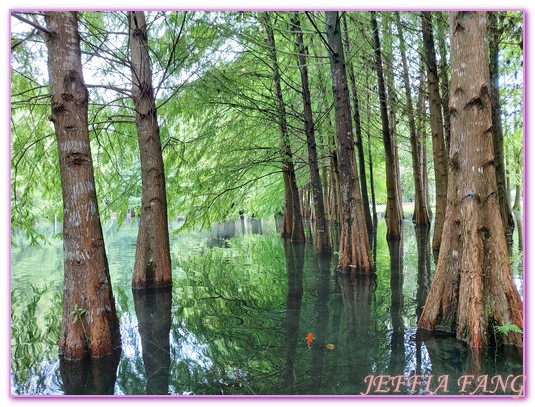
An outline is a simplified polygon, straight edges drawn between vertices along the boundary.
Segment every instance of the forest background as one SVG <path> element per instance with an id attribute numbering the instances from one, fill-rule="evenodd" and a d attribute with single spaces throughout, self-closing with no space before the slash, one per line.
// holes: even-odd
<path id="1" fill-rule="evenodd" d="M 253 7 L 257 10 L 323 10 L 327 7 L 332 10 L 366 9 L 370 7 L 383 10 L 414 10 L 431 9 L 435 10 L 458 9 L 483 9 L 487 10 L 500 9 L 504 10 L 521 9 L 526 10 L 526 21 L 525 28 L 527 36 L 525 54 L 526 67 L 525 82 L 525 102 L 524 167 L 525 249 L 526 254 L 533 253 L 535 242 L 530 237 L 531 227 L 535 219 L 530 209 L 532 193 L 534 189 L 535 177 L 530 159 L 535 158 L 535 141 L 529 139 L 534 125 L 535 109 L 531 95 L 533 95 L 532 75 L 535 68 L 535 39 L 533 35 L 535 28 L 535 3 L 529 0 L 481 1 L 452 0 L 435 2 L 410 0 L 402 2 L 380 0 L 370 3 L 350 1 L 300 0 L 283 1 L 278 0 L 250 3 L 239 0 L 210 1 L 204 0 L 193 1 L 189 0 L 177 2 L 164 1 L 150 2 L 136 0 L 124 1 L 110 1 L 94 0 L 90 2 L 77 2 L 74 8 L 72 3 L 55 0 L 50 1 L 2 0 L 0 4 L 0 49 L 0 56 L 4 56 L 0 65 L 1 94 L 0 99 L 0 207 L 1 220 L 0 245 L 2 262 L 0 267 L 4 275 L 4 295 L 0 295 L 0 347 L 5 353 L 0 360 L 5 361 L 0 369 L 0 395 L 9 405 L 16 403 L 8 398 L 9 390 L 8 374 L 9 370 L 9 315 L 10 241 L 10 138 L 9 105 L 10 101 L 9 72 L 10 51 L 7 45 L 9 38 L 9 10 L 14 8 L 43 9 L 89 8 L 97 10 L 106 9 L 173 9 L 178 7 L 182 9 L 213 10 L 249 9 Z M 526 308 L 525 319 L 528 362 L 528 397 L 532 398 L 535 387 L 534 376 L 529 375 L 533 370 L 534 350 L 530 347 L 534 317 L 533 301 L 529 299 L 530 287 L 530 272 L 533 259 L 528 254 L 525 259 L 526 282 L 525 295 Z M 34 404 L 36 400 L 16 401 L 17 406 Z M 291 400 L 298 403 L 321 403 L 323 400 Z M 217 400 L 195 400 L 195 405 L 204 405 Z M 83 404 L 95 402 L 93 400 L 79 400 Z M 381 404 L 380 400 L 370 400 L 373 405 Z M 236 402 L 228 399 L 224 404 Z M 475 400 L 465 400 L 472 404 Z M 106 403 L 112 401 L 101 400 Z"/>

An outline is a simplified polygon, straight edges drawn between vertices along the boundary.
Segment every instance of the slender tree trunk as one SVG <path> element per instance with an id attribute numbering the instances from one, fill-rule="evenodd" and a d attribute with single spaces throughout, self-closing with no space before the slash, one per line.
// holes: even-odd
<path id="1" fill-rule="evenodd" d="M 281 142 L 283 161 L 283 172 L 286 173 L 289 179 L 289 190 L 291 194 L 292 202 L 292 229 L 291 240 L 295 242 L 304 242 L 305 238 L 298 189 L 289 136 L 286 115 L 286 110 L 282 93 L 280 71 L 277 59 L 277 54 L 275 40 L 269 14 L 267 11 L 259 14 L 259 19 L 265 31 L 271 66 L 273 77 L 273 88 L 275 103 L 278 115 L 278 123 L 281 136 Z M 285 217 L 289 216 L 286 211 L 289 210 L 288 194 L 285 180 Z"/>
<path id="2" fill-rule="evenodd" d="M 372 230 L 374 226 L 371 215 L 369 202 L 367 182 L 364 151 L 361 126 L 359 101 L 357 92 L 356 79 L 352 62 L 348 61 L 347 66 L 351 87 L 351 93 L 353 104 L 353 119 L 355 124 L 356 142 L 358 156 L 359 172 L 359 177 L 366 224 L 368 231 Z M 350 44 L 346 18 L 346 14 L 344 12 L 343 17 L 344 34 L 345 50 L 348 55 L 351 55 L 351 44 Z"/>
<path id="3" fill-rule="evenodd" d="M 385 152 L 385 163 L 387 190 L 387 203 L 386 212 L 387 234 L 387 240 L 394 240 L 401 239 L 402 229 L 402 211 L 399 204 L 397 175 L 399 177 L 399 165 L 397 165 L 395 150 L 397 148 L 392 141 L 387 108 L 387 99 L 382 64 L 382 59 L 380 42 L 376 16 L 376 12 L 370 12 L 371 24 L 373 34 L 376 69 L 378 82 L 380 107 L 384 148 Z"/>
<path id="4" fill-rule="evenodd" d="M 422 12 L 421 16 L 423 36 L 425 62 L 427 73 L 431 126 L 436 195 L 436 211 L 434 231 L 432 245 L 433 250 L 437 252 L 440 247 L 444 221 L 448 183 L 447 162 L 447 153 L 445 149 L 440 95 L 435 52 L 432 28 L 432 16 L 431 12 Z"/>
<path id="5" fill-rule="evenodd" d="M 512 323 L 523 328 L 523 305 L 513 281 L 504 231 L 503 222 L 496 221 L 500 216 L 492 142 L 492 120 L 489 71 L 488 67 L 487 24 L 485 12 L 450 12 L 450 27 L 452 70 L 450 107 L 452 131 L 449 172 L 448 203 L 442 243 L 433 281 L 426 303 L 419 321 L 419 327 L 428 330 L 443 330 L 455 332 L 457 338 L 468 342 L 471 347 L 478 348 L 490 346 L 495 336 L 495 327 Z M 511 332 L 499 339 L 505 343 L 522 346 L 522 335 Z"/>
<path id="6" fill-rule="evenodd" d="M 403 71 L 403 80 L 405 92 L 406 104 L 406 108 L 409 124 L 410 140 L 412 160 L 413 175 L 415 188 L 415 200 L 413 221 L 416 226 L 430 226 L 430 221 L 425 194 L 421 169 L 421 158 L 419 153 L 416 126 L 415 113 L 413 107 L 412 95 L 410 87 L 409 70 L 406 52 L 406 46 L 399 12 L 395 12 L 395 17 L 400 44 L 399 49 L 401 56 Z"/>
<path id="7" fill-rule="evenodd" d="M 132 81 L 132 95 L 136 112 L 136 127 L 139 141 L 142 181 L 142 200 L 132 287 L 137 289 L 155 287 L 167 287 L 172 285 L 171 260 L 170 256 L 165 175 L 154 90 L 152 84 L 152 72 L 144 11 L 128 12 L 129 23 Z"/>
<path id="8" fill-rule="evenodd" d="M 443 117 L 444 133 L 446 154 L 448 154 L 450 146 L 451 130 L 451 120 L 449 110 L 449 80 L 447 58 L 447 46 L 446 42 L 448 34 L 447 35 L 447 30 L 442 23 L 438 23 L 438 45 L 440 60 L 437 68 L 438 70 L 438 76 L 440 85 L 441 101 L 442 113 Z"/>
<path id="9" fill-rule="evenodd" d="M 514 221 L 509 200 L 509 191 L 507 187 L 506 180 L 504 145 L 504 139 L 501 115 L 501 105 L 499 91 L 499 46 L 501 31 L 499 27 L 497 12 L 489 12 L 489 49 L 491 94 L 492 110 L 493 134 L 494 159 L 496 170 L 496 177 L 501 214 L 504 222 L 505 232 L 508 239 L 512 239 L 512 235 L 514 228 Z"/>
<path id="10" fill-rule="evenodd" d="M 419 154 L 420 163 L 419 164 L 419 168 L 422 180 L 424 199 L 430 219 L 432 216 L 432 210 L 430 202 L 430 197 L 428 176 L 426 130 L 426 102 L 425 104 L 426 96 L 426 79 L 423 64 L 422 62 L 420 71 L 419 88 L 417 107 L 417 124 L 416 128 L 417 136 L 417 147 Z"/>
<path id="11" fill-rule="evenodd" d="M 389 13 L 385 12 L 385 18 L 383 18 L 383 30 L 384 46 L 382 52 L 384 56 L 384 67 L 383 71 L 386 84 L 386 89 L 388 112 L 390 136 L 391 140 L 393 156 L 393 165 L 397 202 L 400 213 L 400 219 L 403 220 L 403 210 L 401 186 L 401 178 L 399 162 L 397 135 L 397 117 L 396 113 L 397 107 L 397 92 L 394 83 L 394 66 L 393 64 L 394 58 L 392 50 L 393 48 L 393 35 L 391 25 L 391 20 Z"/>
<path id="12" fill-rule="evenodd" d="M 323 195 L 316 144 L 314 123 L 312 110 L 308 76 L 308 71 L 306 57 L 307 51 L 304 45 L 302 32 L 298 13 L 294 13 L 292 22 L 296 38 L 296 43 L 298 54 L 298 62 L 301 78 L 305 128 L 307 140 L 308 158 L 310 172 L 311 186 L 313 197 L 315 212 L 315 221 L 316 231 L 315 248 L 318 253 L 330 253 L 332 249 L 330 244 L 329 229 L 324 206 Z"/>
<path id="13" fill-rule="evenodd" d="M 369 272 L 373 271 L 373 265 L 371 261 L 367 230 L 364 217 L 364 210 L 359 188 L 359 184 L 355 160 L 352 124 L 346 73 L 338 12 L 326 12 L 326 27 L 328 42 L 329 56 L 332 78 L 332 84 L 336 115 L 336 130 L 338 142 L 338 150 L 340 185 L 342 199 L 341 222 L 341 238 L 338 267 L 340 271 L 345 272 L 356 271 Z"/>
<path id="14" fill-rule="evenodd" d="M 291 185 L 290 178 L 285 162 L 283 162 L 283 171 L 284 193 L 284 200 L 283 219 L 281 227 L 281 238 L 291 238 L 293 226 L 293 202 Z"/>
<path id="15" fill-rule="evenodd" d="M 366 129 L 368 148 L 368 158 L 369 168 L 368 172 L 370 177 L 370 192 L 372 204 L 372 219 L 374 227 L 374 236 L 376 233 L 378 221 L 375 191 L 372 153 L 370 127 L 371 117 L 371 113 L 369 83 L 369 74 L 367 71 L 365 81 L 366 81 L 365 85 L 367 90 L 366 95 L 366 122 L 367 124 Z"/>
<path id="16" fill-rule="evenodd" d="M 64 211 L 63 235 L 64 239 L 64 292 L 61 334 L 59 342 L 60 352 L 65 359 L 72 360 L 87 357 L 98 358 L 112 353 L 121 346 L 119 326 L 112 289 L 97 202 L 88 128 L 88 92 L 83 79 L 77 12 L 45 12 L 46 28 L 51 32 L 45 36 L 48 53 L 48 67 L 51 96 L 51 120 L 54 124 L 58 148 Z"/>

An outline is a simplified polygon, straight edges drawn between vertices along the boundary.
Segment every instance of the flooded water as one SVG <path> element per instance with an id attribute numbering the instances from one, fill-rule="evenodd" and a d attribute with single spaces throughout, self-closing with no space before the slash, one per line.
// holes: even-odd
<path id="1" fill-rule="evenodd" d="M 279 238 L 274 220 L 247 219 L 214 226 L 211 231 L 179 234 L 171 236 L 173 289 L 133 293 L 130 287 L 137 231 L 135 226 L 109 224 L 105 229 L 105 239 L 122 334 L 122 353 L 98 361 L 72 362 L 59 359 L 57 343 L 60 331 L 62 286 L 62 242 L 56 241 L 44 248 L 25 247 L 22 239 L 15 237 L 18 247 L 12 247 L 11 308 L 11 394 L 17 395 L 104 394 L 127 395 L 159 394 L 182 395 L 334 395 L 489 394 L 520 394 L 522 385 L 523 361 L 522 350 L 502 346 L 475 353 L 449 335 L 417 335 L 416 325 L 431 281 L 434 265 L 429 243 L 429 231 L 416 231 L 410 222 L 405 222 L 403 242 L 387 245 L 384 221 L 380 223 L 374 247 L 376 277 L 349 277 L 336 274 L 336 256 L 317 258 L 311 244 L 295 245 L 285 243 Z M 516 241 L 511 256 L 516 285 L 522 294 L 522 256 Z M 307 342 L 309 332 L 314 337 L 309 347 Z"/>

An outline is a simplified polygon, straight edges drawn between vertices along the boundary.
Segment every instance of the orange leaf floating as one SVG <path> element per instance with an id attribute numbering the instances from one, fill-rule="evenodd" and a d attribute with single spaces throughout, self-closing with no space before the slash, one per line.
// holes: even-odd
<path id="1" fill-rule="evenodd" d="M 307 335 L 307 344 L 310 349 L 310 347 L 312 342 L 314 338 L 313 334 L 310 331 Z"/>
<path id="2" fill-rule="evenodd" d="M 332 350 L 334 349 L 334 344 L 327 344 L 326 347 L 327 349 Z"/>

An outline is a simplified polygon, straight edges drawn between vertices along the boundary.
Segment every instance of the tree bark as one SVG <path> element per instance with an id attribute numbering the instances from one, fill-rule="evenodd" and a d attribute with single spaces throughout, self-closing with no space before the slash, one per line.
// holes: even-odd
<path id="1" fill-rule="evenodd" d="M 329 227 L 325 213 L 325 208 L 323 198 L 323 192 L 320 174 L 316 144 L 314 123 L 311 103 L 306 56 L 307 52 L 304 42 L 298 13 L 294 13 L 292 22 L 295 33 L 298 56 L 298 64 L 301 78 L 303 105 L 304 113 L 305 131 L 307 139 L 308 159 L 310 172 L 311 186 L 314 201 L 316 234 L 315 244 L 316 252 L 321 253 L 330 253 L 332 249 L 330 242 L 329 231 Z"/>
<path id="2" fill-rule="evenodd" d="M 429 94 L 430 118 L 431 125 L 436 196 L 435 222 L 432 246 L 433 250 L 437 251 L 440 247 L 444 221 L 448 183 L 447 160 L 447 153 L 445 149 L 440 93 L 432 28 L 432 16 L 431 12 L 422 12 L 421 16 L 423 37 L 425 62 L 427 73 L 428 90 Z"/>
<path id="3" fill-rule="evenodd" d="M 401 185 L 401 176 L 400 172 L 398 148 L 397 134 L 397 93 L 394 81 L 394 67 L 393 63 L 394 59 L 393 51 L 393 36 L 391 24 L 391 19 L 388 12 L 384 12 L 385 16 L 382 20 L 382 29 L 384 42 L 382 49 L 382 55 L 384 55 L 384 67 L 383 72 L 386 85 L 386 89 L 390 136 L 393 155 L 393 166 L 395 185 L 395 193 L 399 210 L 399 215 L 402 222 L 403 219 L 403 211 Z"/>
<path id="4" fill-rule="evenodd" d="M 419 166 L 419 170 L 421 175 L 423 188 L 424 199 L 430 219 L 433 213 L 432 210 L 429 197 L 428 164 L 427 166 L 426 128 L 425 124 L 426 120 L 426 104 L 425 102 L 426 98 L 425 85 L 426 81 L 423 63 L 421 65 L 419 83 L 419 88 L 417 106 L 417 121 L 416 125 L 417 139 L 417 147 L 420 161 Z"/>
<path id="5" fill-rule="evenodd" d="M 499 47 L 501 31 L 498 26 L 499 24 L 497 12 L 489 12 L 489 63 L 491 90 L 493 132 L 493 143 L 495 159 L 496 177 L 501 214 L 504 222 L 505 231 L 507 239 L 512 239 L 512 235 L 514 228 L 514 221 L 510 204 L 509 191 L 507 187 L 506 179 L 503 129 L 501 117 L 501 105 L 499 91 Z"/>
<path id="6" fill-rule="evenodd" d="M 326 12 L 326 27 L 328 42 L 329 56 L 332 78 L 332 85 L 336 116 L 336 130 L 338 142 L 338 158 L 341 198 L 341 233 L 338 268 L 343 273 L 358 271 L 367 272 L 373 271 L 368 240 L 368 234 L 364 218 L 364 210 L 359 188 L 359 184 L 355 160 L 352 123 L 349 100 L 349 96 L 338 12 Z"/>
<path id="7" fill-rule="evenodd" d="M 502 222 L 497 220 L 500 216 L 492 142 L 492 120 L 489 71 L 488 67 L 487 24 L 485 12 L 450 12 L 450 27 L 452 70 L 450 107 L 452 131 L 449 172 L 448 202 L 441 248 L 432 285 L 419 322 L 419 327 L 428 330 L 454 331 L 457 338 L 466 341 L 471 347 L 478 348 L 490 346 L 495 336 L 494 327 L 511 323 L 523 328 L 523 311 L 522 302 L 514 284 Z M 522 335 L 511 332 L 499 339 L 505 343 L 522 346 Z"/>
<path id="8" fill-rule="evenodd" d="M 285 218 L 289 217 L 288 213 L 290 205 L 289 200 L 291 194 L 292 222 L 292 227 L 291 240 L 295 242 L 304 242 L 305 238 L 299 196 L 299 192 L 297 184 L 293 159 L 288 130 L 286 114 L 286 110 L 282 93 L 280 71 L 277 56 L 275 40 L 269 14 L 268 12 L 259 13 L 259 19 L 265 31 L 266 38 L 273 77 L 273 91 L 276 108 L 278 116 L 278 124 L 281 137 L 281 151 L 283 159 L 283 172 L 288 176 L 288 181 L 285 180 Z M 287 218 L 284 223 L 288 222 Z"/>
<path id="9" fill-rule="evenodd" d="M 385 163 L 387 190 L 386 222 L 387 224 L 387 240 L 396 240 L 401 239 L 402 229 L 402 211 L 399 203 L 398 188 L 399 165 L 396 166 L 396 158 L 395 149 L 397 148 L 392 141 L 387 108 L 387 98 L 383 73 L 381 48 L 376 16 L 376 12 L 370 12 L 370 17 L 374 43 L 375 60 L 378 83 L 383 140 L 385 155 Z"/>
<path id="10" fill-rule="evenodd" d="M 419 153 L 416 126 L 415 113 L 413 107 L 412 95 L 410 87 L 409 70 L 406 52 L 406 46 L 399 12 L 395 12 L 395 17 L 400 45 L 399 49 L 401 56 L 403 71 L 403 79 L 406 102 L 406 112 L 408 117 L 412 160 L 412 164 L 415 192 L 414 212 L 413 221 L 416 226 L 430 226 L 430 219 L 428 211 L 428 205 L 425 199 L 426 196 L 424 190 L 423 179 L 421 169 L 421 158 Z"/>
<path id="11" fill-rule="evenodd" d="M 371 145 L 370 124 L 371 121 L 370 102 L 369 73 L 367 72 L 365 76 L 365 86 L 367 90 L 366 95 L 366 124 L 367 122 L 366 130 L 368 146 L 368 159 L 370 182 L 370 191 L 372 207 L 372 217 L 373 225 L 377 225 L 378 220 L 375 193 L 374 177 L 373 166 L 373 160 L 371 150 L 372 149 Z M 375 226 L 373 234 L 376 235 L 377 228 Z"/>
<path id="12" fill-rule="evenodd" d="M 356 83 L 356 79 L 352 63 L 349 60 L 347 66 L 351 87 L 351 93 L 353 105 L 353 119 L 355 124 L 356 142 L 358 157 L 359 173 L 359 177 L 364 209 L 365 220 L 368 231 L 372 230 L 374 226 L 371 215 L 367 183 L 365 160 L 361 126 L 359 102 Z M 343 17 L 344 34 L 345 50 L 349 56 L 351 53 L 351 44 L 350 44 L 346 18 L 346 14 L 344 12 Z"/>
<path id="13" fill-rule="evenodd" d="M 449 110 L 449 80 L 447 60 L 447 29 L 443 27 L 443 24 L 439 23 L 438 25 L 438 46 L 440 59 L 437 70 L 440 85 L 441 101 L 443 120 L 446 155 L 449 151 L 451 134 L 451 120 Z"/>
<path id="14" fill-rule="evenodd" d="M 61 353 L 65 359 L 76 360 L 89 356 L 95 358 L 110 355 L 121 346 L 119 326 L 111 284 L 98 207 L 88 129 L 88 93 L 83 76 L 77 16 L 77 12 L 45 12 L 46 28 L 52 33 L 45 36 L 48 53 L 48 67 L 51 96 L 51 120 L 54 124 L 58 148 L 64 210 L 63 236 L 64 240 L 64 291 L 62 325 L 59 344 Z"/>
<path id="15" fill-rule="evenodd" d="M 142 199 L 132 287 L 136 289 L 159 287 L 167 287 L 172 285 L 171 261 L 170 256 L 165 175 L 154 90 L 152 84 L 152 72 L 144 11 L 128 12 L 129 23 L 132 81 L 132 96 L 136 112 L 136 127 L 138 135 L 140 154 L 142 181 Z"/>

